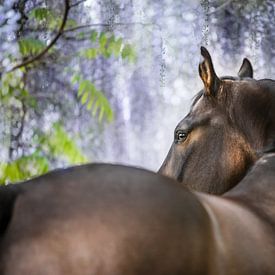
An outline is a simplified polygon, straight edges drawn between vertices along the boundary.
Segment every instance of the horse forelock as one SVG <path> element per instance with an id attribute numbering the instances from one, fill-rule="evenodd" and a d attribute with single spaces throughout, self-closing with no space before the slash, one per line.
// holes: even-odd
<path id="1" fill-rule="evenodd" d="M 193 108 L 203 95 L 204 91 L 203 93 L 203 90 L 199 91 L 193 98 L 192 104 L 191 105 L 191 110 Z"/>

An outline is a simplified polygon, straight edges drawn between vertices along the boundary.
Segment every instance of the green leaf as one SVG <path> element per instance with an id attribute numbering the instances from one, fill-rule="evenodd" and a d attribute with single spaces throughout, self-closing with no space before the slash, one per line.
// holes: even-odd
<path id="1" fill-rule="evenodd" d="M 29 95 L 28 91 L 24 89 L 23 75 L 22 71 L 18 70 L 11 72 L 2 74 L 0 80 L 0 96 L 2 100 L 4 99 L 8 99 L 12 97 L 15 97 L 19 99 L 24 99 L 28 97 L 29 97 Z"/>
<path id="2" fill-rule="evenodd" d="M 84 105 L 86 104 L 89 96 L 89 92 L 87 91 L 85 91 L 82 96 L 81 100 L 81 104 Z"/>
<path id="3" fill-rule="evenodd" d="M 97 41 L 98 33 L 97 31 L 93 30 L 90 35 L 90 38 L 91 42 L 96 42 Z"/>
<path id="4" fill-rule="evenodd" d="M 106 58 L 110 57 L 112 54 L 116 57 L 119 57 L 121 52 L 122 44 L 122 38 L 116 39 L 114 35 L 112 35 L 110 39 L 109 38 L 108 43 L 106 47 L 105 46 L 106 50 L 103 54 Z"/>
<path id="5" fill-rule="evenodd" d="M 76 27 L 78 25 L 76 21 L 77 20 L 72 19 L 68 19 L 66 22 L 66 24 L 65 29 L 72 28 Z"/>
<path id="6" fill-rule="evenodd" d="M 81 52 L 81 55 L 86 58 L 88 59 L 92 59 L 96 58 L 98 54 L 98 50 L 95 48 L 90 48 L 88 49 L 87 49 Z"/>
<path id="7" fill-rule="evenodd" d="M 28 179 L 32 177 L 40 175 L 46 173 L 49 169 L 49 165 L 48 160 L 44 157 L 36 153 L 26 156 L 24 156 L 12 162 L 2 163 L 0 163 L 0 184 L 3 184 L 16 182 Z"/>
<path id="8" fill-rule="evenodd" d="M 113 46 L 113 52 L 116 57 L 119 57 L 121 51 L 122 45 L 122 40 L 123 42 L 122 38 L 120 38 L 116 41 L 115 42 Z"/>
<path id="9" fill-rule="evenodd" d="M 44 144 L 46 144 L 51 153 L 55 156 L 59 158 L 63 158 L 67 160 L 70 164 L 75 164 L 86 163 L 88 160 L 83 154 L 77 146 L 75 142 L 72 138 L 70 138 L 68 134 L 65 130 L 61 125 L 60 123 L 54 123 L 52 131 L 46 139 L 45 138 Z"/>
<path id="10" fill-rule="evenodd" d="M 54 30 L 58 28 L 59 28 L 62 23 L 63 18 L 57 15 L 56 14 L 53 20 L 49 20 L 48 23 L 48 25 L 49 29 Z"/>
<path id="11" fill-rule="evenodd" d="M 99 40 L 99 44 L 101 53 L 103 54 L 105 51 L 105 47 L 107 43 L 108 39 L 105 33 L 103 31 L 100 35 Z"/>
<path id="12" fill-rule="evenodd" d="M 92 116 L 96 116 L 99 110 L 98 118 L 100 122 L 101 122 L 104 117 L 110 123 L 113 119 L 113 112 L 108 100 L 107 99 L 101 91 L 97 90 L 93 83 L 92 83 L 88 80 L 83 80 L 79 81 L 79 86 L 77 95 L 82 99 L 80 101 L 82 105 L 86 105 L 87 110 L 91 111 Z"/>
<path id="13" fill-rule="evenodd" d="M 62 17 L 58 14 L 52 10 L 48 8 L 43 7 L 41 8 L 35 8 L 29 13 L 29 17 L 30 19 L 34 19 L 35 21 L 38 25 L 42 24 L 48 28 L 49 30 L 53 30 L 59 27 L 62 21 Z M 72 19 L 68 19 L 66 23 L 66 27 L 68 28 L 73 27 L 77 24 L 76 21 Z"/>
<path id="14" fill-rule="evenodd" d="M 36 21 L 41 21 L 46 20 L 50 18 L 54 18 L 54 14 L 53 13 L 50 9 L 46 8 L 36 8 L 34 9 L 30 12 L 29 17 L 38 20 Z"/>
<path id="15" fill-rule="evenodd" d="M 94 59 L 100 55 L 104 56 L 106 58 L 110 58 L 112 55 L 117 58 L 121 56 L 124 59 L 126 59 L 131 62 L 135 62 L 136 60 L 136 54 L 134 48 L 129 44 L 123 44 L 123 39 L 121 38 L 116 38 L 115 35 L 111 35 L 111 37 L 109 32 L 103 32 L 99 33 L 96 31 L 92 31 L 90 35 L 90 39 L 93 43 L 93 47 L 86 49 L 85 49 L 80 52 L 80 56 L 85 58 L 88 59 Z M 98 38 L 98 43 L 94 44 L 97 40 Z"/>
<path id="16" fill-rule="evenodd" d="M 27 95 L 25 102 L 29 107 L 34 109 L 37 108 L 38 103 L 37 102 L 36 98 L 32 97 L 34 96 L 29 95 L 28 97 Z"/>
<path id="17" fill-rule="evenodd" d="M 92 115 L 95 116 L 97 113 L 100 103 L 98 100 L 97 100 L 95 104 L 94 103 L 94 107 L 92 111 Z"/>
<path id="18" fill-rule="evenodd" d="M 71 83 L 74 84 L 78 83 L 81 79 L 81 76 L 78 74 L 74 74 L 72 78 L 71 79 Z"/>
<path id="19" fill-rule="evenodd" d="M 46 44 L 42 41 L 37 39 L 31 38 L 24 38 L 20 40 L 19 41 L 19 48 L 22 55 L 23 56 L 25 57 L 31 55 L 35 55 L 41 52 L 46 46 Z"/>
<path id="20" fill-rule="evenodd" d="M 105 109 L 101 108 L 100 111 L 98 118 L 99 116 L 99 122 L 101 122 L 103 118 L 104 114 L 104 110 Z"/>
<path id="21" fill-rule="evenodd" d="M 136 55 L 134 50 L 130 44 L 126 44 L 123 48 L 121 54 L 121 55 L 123 59 L 127 59 L 132 62 L 135 62 L 136 59 Z"/>
<path id="22" fill-rule="evenodd" d="M 79 32 L 78 34 L 77 32 L 76 38 L 80 39 L 84 39 L 85 37 L 85 32 Z"/>
<path id="23" fill-rule="evenodd" d="M 20 93 L 19 97 L 23 99 L 27 98 L 31 97 L 30 96 L 29 92 L 25 89 L 20 89 Z"/>
<path id="24" fill-rule="evenodd" d="M 79 98 L 84 92 L 85 91 L 90 89 L 90 85 L 91 83 L 87 80 L 82 80 L 79 85 L 78 94 Z"/>
<path id="25" fill-rule="evenodd" d="M 91 111 L 90 110 L 92 109 L 94 101 L 94 97 L 90 96 L 90 99 L 87 105 L 87 110 Z"/>

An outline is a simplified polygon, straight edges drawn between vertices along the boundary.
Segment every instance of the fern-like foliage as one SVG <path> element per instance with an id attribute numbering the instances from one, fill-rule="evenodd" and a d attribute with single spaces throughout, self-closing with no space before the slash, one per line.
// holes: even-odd
<path id="1" fill-rule="evenodd" d="M 72 84 L 77 83 L 78 85 L 78 92 L 77 94 L 80 100 L 81 104 L 86 106 L 87 110 L 91 111 L 91 114 L 98 117 L 99 122 L 103 122 L 102 121 L 104 117 L 108 122 L 112 121 L 114 116 L 113 113 L 112 109 L 108 100 L 102 92 L 98 90 L 92 82 L 88 80 L 84 79 L 79 75 L 74 75 L 72 79 Z"/>
<path id="2" fill-rule="evenodd" d="M 35 152 L 29 155 L 21 157 L 11 162 L 4 162 L 0 163 L 0 184 L 4 184 L 16 182 L 28 179 L 48 172 L 51 167 L 50 163 L 52 162 L 53 158 L 60 161 L 64 161 L 70 165 L 80 164 L 88 162 L 88 158 L 84 155 L 78 147 L 73 138 L 72 139 L 60 123 L 54 123 L 48 133 L 39 133 L 33 142 L 36 148 Z"/>
<path id="3" fill-rule="evenodd" d="M 92 43 L 92 47 L 85 49 L 80 51 L 80 56 L 84 57 L 87 59 L 94 59 L 101 55 L 109 59 L 112 55 L 117 58 L 122 57 L 120 58 L 125 59 L 131 62 L 135 62 L 136 58 L 136 54 L 134 48 L 129 44 L 124 42 L 122 38 L 118 37 L 118 38 L 111 34 L 107 32 L 102 32 L 92 31 L 90 35 L 90 40 Z"/>
<path id="4" fill-rule="evenodd" d="M 35 69 L 40 59 L 36 59 L 33 63 L 24 66 L 24 60 L 32 59 L 41 53 L 47 48 L 47 44 L 39 34 L 38 30 L 42 29 L 49 33 L 56 31 L 61 26 L 62 18 L 59 12 L 46 6 L 42 7 L 35 7 L 26 13 L 27 26 L 35 32 L 27 32 L 28 36 L 22 36 L 17 40 L 19 52 L 19 55 L 7 55 L 5 59 L 10 61 L 0 65 L 8 70 L 0 75 L 0 97 L 1 103 L 9 111 L 6 118 L 10 119 L 10 113 L 13 110 L 18 110 L 18 114 L 22 115 L 19 125 L 28 124 L 28 114 L 30 110 L 37 110 L 40 102 L 36 94 L 28 91 L 28 78 L 29 68 Z M 28 149 L 32 152 L 17 159 L 4 162 L 0 162 L 0 184 L 4 184 L 28 179 L 42 174 L 62 163 L 64 166 L 69 165 L 84 163 L 88 161 L 87 157 L 82 153 L 74 140 L 59 122 L 51 126 L 51 132 L 44 132 L 37 126 L 32 130 L 35 132 L 33 140 L 27 141 L 24 140 L 22 144 L 18 142 L 17 146 Z M 85 49 L 78 49 L 73 53 L 72 58 L 77 58 L 82 62 L 88 62 L 99 57 L 120 59 L 133 63 L 136 59 L 136 54 L 134 48 L 123 39 L 108 31 L 98 31 L 94 30 L 90 31 L 78 32 L 81 27 L 74 19 L 68 18 L 64 30 L 69 32 L 64 33 L 63 37 L 73 35 L 74 40 L 85 40 Z M 102 91 L 97 88 L 93 82 L 82 76 L 78 69 L 72 68 L 68 68 L 68 72 L 73 76 L 71 80 L 65 78 L 63 83 L 77 86 L 77 93 L 79 101 L 97 120 L 100 124 L 103 121 L 112 122 L 114 115 L 110 103 Z M 53 47 L 43 55 L 44 60 L 50 57 L 54 57 L 57 63 L 63 58 L 68 61 L 70 57 L 62 55 L 62 47 Z M 20 64 L 22 60 L 23 67 L 18 66 L 12 67 L 13 64 Z M 25 130 L 23 125 L 21 136 L 18 139 L 22 138 Z M 20 60 L 16 59 L 20 54 Z M 11 119 L 18 119 L 16 116 Z M 54 52 L 54 56 L 49 55 Z M 12 148 L 16 150 L 20 148 Z M 52 58 L 49 63 L 54 59 Z"/>
<path id="5" fill-rule="evenodd" d="M 40 175 L 46 173 L 49 169 L 49 164 L 48 159 L 36 152 L 28 156 L 21 157 L 16 160 L 12 162 L 3 163 L 0 163 L 0 184 L 5 184 L 15 182 L 17 182 L 28 179 L 32 177 Z"/>
<path id="6" fill-rule="evenodd" d="M 31 10 L 29 14 L 29 18 L 34 21 L 35 26 L 39 26 L 41 25 L 46 26 L 49 30 L 53 30 L 59 27 L 61 23 L 62 20 L 55 11 L 49 8 L 43 7 L 38 7 L 36 8 Z M 66 23 L 66 25 L 65 29 L 68 28 L 74 27 L 78 24 L 77 23 L 74 19 L 68 19 Z"/>
<path id="7" fill-rule="evenodd" d="M 39 53 L 46 47 L 46 44 L 42 41 L 38 39 L 30 38 L 26 38 L 19 40 L 19 48 L 22 55 L 24 57 L 38 54 Z"/>
<path id="8" fill-rule="evenodd" d="M 39 145 L 44 153 L 50 157 L 54 157 L 61 160 L 65 161 L 71 165 L 84 163 L 89 162 L 87 158 L 81 151 L 77 145 L 73 138 L 72 139 L 64 128 L 60 123 L 54 123 L 52 127 L 50 132 L 46 134 L 40 134 Z"/>

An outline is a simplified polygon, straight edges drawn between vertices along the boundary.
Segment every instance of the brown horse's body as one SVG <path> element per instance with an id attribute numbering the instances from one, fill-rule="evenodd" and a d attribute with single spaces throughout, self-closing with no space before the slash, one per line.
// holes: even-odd
<path id="1" fill-rule="evenodd" d="M 274 83 L 270 80 L 255 81 L 252 77 L 252 68 L 249 61 L 245 61 L 240 70 L 239 79 L 217 78 L 209 54 L 203 49 L 204 62 L 200 66 L 200 74 L 206 87 L 196 99 L 189 114 L 178 126 L 175 133 L 175 142 L 160 172 L 181 182 L 145 170 L 122 166 L 97 164 L 83 166 L 57 171 L 21 184 L 0 187 L 0 275 L 119 275 L 123 274 L 134 275 L 222 274 L 226 275 L 275 274 L 274 258 L 275 254 L 275 154 L 269 154 L 262 157 L 244 178 L 247 169 L 257 160 L 256 150 L 260 150 L 274 139 L 275 130 L 274 111 L 275 104 Z M 187 189 L 223 194 L 221 197 L 198 192 L 192 192 Z"/>
<path id="2" fill-rule="evenodd" d="M 13 186 L 18 194 L 9 223 L 4 234 L 1 238 L 0 261 L 0 275 L 7 275 L 110 275 L 197 274 L 204 274 L 208 269 L 211 244 L 211 224 L 206 212 L 194 194 L 187 191 L 176 182 L 165 177 L 143 170 L 128 167 L 98 164 L 78 167 L 52 173 L 26 183 Z"/>
<path id="3" fill-rule="evenodd" d="M 13 209 L 11 219 L 0 241 L 0 275 L 88 275 L 92 274 L 109 275 L 127 274 L 132 275 L 211 274 L 240 275 L 275 274 L 274 260 L 275 256 L 275 194 L 275 155 L 266 162 L 267 156 L 261 160 L 249 174 L 234 188 L 221 197 L 188 191 L 176 182 L 165 177 L 146 171 L 129 167 L 106 165 L 90 165 L 52 173 L 48 175 L 14 187 L 18 193 Z"/>

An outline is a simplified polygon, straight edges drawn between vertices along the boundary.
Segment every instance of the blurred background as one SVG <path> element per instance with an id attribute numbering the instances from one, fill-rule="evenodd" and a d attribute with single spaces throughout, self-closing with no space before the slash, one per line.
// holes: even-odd
<path id="1" fill-rule="evenodd" d="M 176 125 L 188 112 L 193 97 L 202 87 L 198 72 L 201 45 L 206 46 L 212 55 L 217 75 L 236 75 L 244 57 L 248 57 L 254 66 L 255 78 L 274 78 L 275 62 L 275 1 L 239 0 L 214 0 L 210 1 L 164 0 L 153 1 L 141 0 L 0 0 L 0 148 L 0 184 L 15 182 L 41 174 L 53 169 L 88 162 L 105 162 L 120 163 L 142 167 L 156 171 L 164 159 L 173 140 L 173 131 Z"/>

